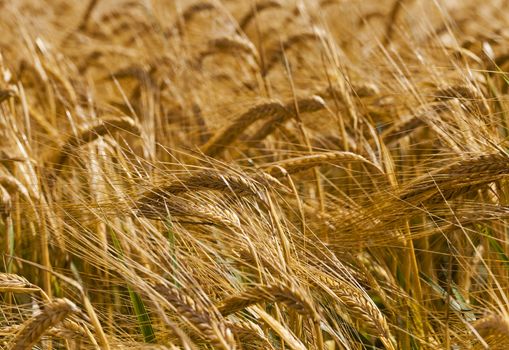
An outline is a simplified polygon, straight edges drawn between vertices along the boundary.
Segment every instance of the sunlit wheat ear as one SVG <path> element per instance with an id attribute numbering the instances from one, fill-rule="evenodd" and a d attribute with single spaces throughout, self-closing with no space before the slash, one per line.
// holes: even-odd
<path id="1" fill-rule="evenodd" d="M 5 188 L 8 193 L 12 194 L 19 193 L 25 200 L 30 201 L 31 195 L 27 189 L 19 180 L 12 176 L 4 174 L 0 174 L 0 186 Z M 38 199 L 36 193 L 32 193 L 32 197 L 36 197 L 33 199 Z"/>
<path id="2" fill-rule="evenodd" d="M 85 340 L 91 336 L 90 332 L 86 330 L 84 326 L 81 325 L 77 322 L 67 319 L 65 319 L 56 327 L 49 328 L 46 333 L 48 336 L 57 337 L 65 339 L 72 339 L 74 340 L 81 339 Z"/>
<path id="3" fill-rule="evenodd" d="M 253 349 L 258 349 L 262 348 L 267 349 L 274 349 L 274 348 L 270 341 L 259 326 L 249 321 L 239 320 L 227 322 L 228 327 L 231 329 L 235 336 L 238 340 L 240 344 L 244 344 L 245 347 L 249 343 Z"/>
<path id="4" fill-rule="evenodd" d="M 282 124 L 291 118 L 295 118 L 297 113 L 313 113 L 325 109 L 326 107 L 325 101 L 320 97 L 316 95 L 313 95 L 309 97 L 301 97 L 285 103 L 285 107 L 288 113 L 274 115 L 268 120 L 246 141 L 248 145 L 253 145 L 258 142 L 263 141 L 267 136 L 271 134 Z"/>
<path id="5" fill-rule="evenodd" d="M 238 22 L 240 29 L 245 30 L 246 28 L 254 18 L 262 12 L 267 9 L 274 8 L 281 8 L 282 5 L 279 1 L 271 0 L 262 1 L 253 3 L 249 11 L 245 14 L 242 17 Z"/>
<path id="6" fill-rule="evenodd" d="M 487 115 L 490 111 L 489 106 L 486 101 L 481 92 L 477 90 L 472 86 L 468 85 L 453 85 L 451 86 L 447 86 L 439 89 L 434 93 L 436 101 L 446 101 L 453 98 L 456 98 L 463 102 L 465 102 L 469 105 L 476 106 L 478 110 L 483 114 L 481 115 Z"/>
<path id="7" fill-rule="evenodd" d="M 289 112 L 281 102 L 274 100 L 266 102 L 262 102 L 250 108 L 233 120 L 234 121 L 217 132 L 215 133 L 201 149 L 204 154 L 208 156 L 214 157 L 218 155 L 230 145 L 250 126 L 254 123 L 259 120 L 276 116 L 288 114 Z"/>
<path id="8" fill-rule="evenodd" d="M 263 70 L 263 74 L 267 75 L 272 69 L 281 59 L 284 53 L 299 45 L 310 41 L 314 41 L 319 42 L 324 39 L 324 34 L 320 31 L 308 31 L 289 36 L 286 40 L 279 44 L 268 53 L 268 58 L 266 62 Z"/>
<path id="9" fill-rule="evenodd" d="M 66 140 L 59 150 L 49 155 L 46 160 L 46 163 L 53 167 L 53 169 L 58 171 L 62 168 L 69 157 L 80 147 L 96 140 L 100 137 L 122 131 L 130 134 L 139 135 L 141 134 L 141 129 L 133 119 L 129 117 L 108 117 L 94 123 L 90 126 L 79 131 L 77 135 L 73 135 Z"/>
<path id="10" fill-rule="evenodd" d="M 252 57 L 257 64 L 259 64 L 259 59 L 257 50 L 253 43 L 243 38 L 236 36 L 232 37 L 223 37 L 215 39 L 209 41 L 207 50 L 201 53 L 198 59 L 200 65 L 206 57 L 213 55 L 217 53 L 228 53 L 234 55 L 239 53 L 243 53 Z"/>
<path id="11" fill-rule="evenodd" d="M 40 288 L 32 284 L 28 280 L 21 276 L 15 274 L 5 273 L 0 273 L 0 292 L 16 292 L 20 293 L 33 292 L 39 292 Z"/>
<path id="12" fill-rule="evenodd" d="M 145 198 L 149 199 L 158 197 L 167 194 L 177 195 L 182 193 L 203 190 L 212 190 L 222 192 L 226 194 L 235 195 L 240 197 L 247 196 L 258 196 L 262 186 L 270 184 L 270 181 L 278 182 L 270 176 L 253 176 L 252 178 L 240 175 L 224 173 L 211 169 L 193 174 L 171 181 L 167 184 L 162 184 L 159 186 L 155 187 L 143 194 L 141 198 Z"/>
<path id="13" fill-rule="evenodd" d="M 449 98 L 462 98 L 474 101 L 482 100 L 482 95 L 475 89 L 471 86 L 467 85 L 454 85 L 452 86 L 446 86 L 442 88 L 437 89 L 434 94 L 437 100 L 443 100 Z"/>
<path id="14" fill-rule="evenodd" d="M 281 284 L 262 285 L 249 288 L 241 293 L 222 300 L 218 306 L 218 310 L 225 316 L 242 310 L 252 305 L 262 302 L 279 302 L 284 304 L 301 314 L 312 318 L 313 321 L 317 322 L 320 320 L 320 316 L 316 308 L 313 304 L 311 298 L 300 288 L 294 285 L 281 283 Z"/>
<path id="15" fill-rule="evenodd" d="M 31 349 L 40 339 L 49 328 L 57 325 L 72 314 L 80 312 L 76 305 L 67 299 L 63 298 L 64 299 L 57 299 L 45 305 L 39 314 L 26 321 L 21 329 L 12 342 L 10 349 L 17 350 L 22 350 Z"/>
<path id="16" fill-rule="evenodd" d="M 385 30 L 385 34 L 383 40 L 384 45 L 388 45 L 392 40 L 393 39 L 396 22 L 402 9 L 404 4 L 404 0 L 394 0 L 391 10 L 388 15 Z"/>
<path id="17" fill-rule="evenodd" d="M 213 225 L 221 227 L 235 229 L 240 227 L 240 223 L 237 214 L 231 210 L 210 204 L 204 203 L 196 203 L 189 199 L 185 199 L 172 195 L 168 194 L 151 200 L 143 198 L 135 203 L 135 210 L 136 214 L 142 217 L 158 220 L 166 220 L 170 218 L 177 220 L 181 219 L 189 224 L 197 223 Z M 188 221 L 193 218 L 199 221 Z"/>
<path id="18" fill-rule="evenodd" d="M 368 296 L 356 287 L 345 282 L 341 282 L 319 273 L 315 275 L 319 281 L 317 284 L 317 288 L 323 288 L 327 293 L 331 293 L 338 298 L 341 304 L 340 308 L 351 317 L 352 321 L 359 322 L 360 325 L 368 330 L 373 334 L 381 338 L 385 346 L 389 349 L 394 349 L 392 343 L 390 330 L 386 318 L 380 310 Z"/>
<path id="19" fill-rule="evenodd" d="M 478 320 L 473 323 L 474 328 L 490 348 L 497 349 L 506 349 L 509 345 L 509 321 L 506 316 L 494 315 L 489 315 Z M 478 349 L 484 348 L 480 346 L 474 348 Z"/>
<path id="20" fill-rule="evenodd" d="M 399 118 L 400 120 L 382 132 L 381 138 L 387 146 L 391 146 L 400 140 L 409 135 L 420 127 L 427 125 L 426 121 L 431 119 L 427 116 L 431 113 L 435 113 L 439 115 L 442 113 L 451 111 L 451 106 L 445 102 L 431 102 L 413 111 L 411 116 Z"/>
<path id="21" fill-rule="evenodd" d="M 99 0 L 89 0 L 89 2 L 82 17 L 81 22 L 78 27 L 78 30 L 86 30 L 88 24 L 91 16 L 94 10 L 99 2 Z"/>
<path id="22" fill-rule="evenodd" d="M 199 1 L 190 5 L 184 9 L 177 20 L 173 26 L 170 30 L 174 30 L 176 29 L 178 33 L 182 35 L 184 32 L 186 22 L 192 21 L 193 18 L 201 12 L 216 10 L 217 8 L 212 2 L 208 1 Z"/>
<path id="23" fill-rule="evenodd" d="M 1 89 L 0 92 L 0 104 L 5 101 L 12 97 L 16 96 L 15 92 L 11 90 L 5 90 Z"/>
<path id="24" fill-rule="evenodd" d="M 367 165 L 372 169 L 376 170 L 380 174 L 384 174 L 383 170 L 377 165 L 368 160 L 362 156 L 351 152 L 346 152 L 335 151 L 331 152 L 325 152 L 307 155 L 299 157 L 291 158 L 262 166 L 266 171 L 275 176 L 283 176 L 285 172 L 291 174 L 307 170 L 313 167 L 329 164 L 336 164 L 352 162 L 359 162 Z"/>
<path id="25" fill-rule="evenodd" d="M 509 155 L 502 153 L 489 154 L 469 157 L 457 160 L 451 164 L 435 170 L 427 174 L 421 176 L 407 184 L 399 196 L 400 199 L 409 203 L 432 203 L 436 201 L 440 201 L 444 198 L 448 200 L 456 197 L 476 190 L 504 176 L 509 174 Z"/>
<path id="26" fill-rule="evenodd" d="M 176 316 L 184 320 L 205 340 L 215 347 L 215 348 L 229 350 L 237 348 L 233 334 L 231 330 L 225 323 L 220 321 L 215 314 L 208 309 L 202 306 L 191 297 L 176 289 L 161 285 L 156 285 L 154 288 L 166 301 L 176 313 Z"/>

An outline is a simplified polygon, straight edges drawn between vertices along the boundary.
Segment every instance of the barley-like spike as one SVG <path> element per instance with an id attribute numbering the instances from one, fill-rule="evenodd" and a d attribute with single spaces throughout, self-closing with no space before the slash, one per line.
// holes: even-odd
<path id="1" fill-rule="evenodd" d="M 271 0 L 266 0 L 266 1 L 255 3 L 251 8 L 239 21 L 239 27 L 243 30 L 247 29 L 246 28 L 255 16 L 261 12 L 267 9 L 274 8 L 281 8 L 282 6 L 280 2 L 279 1 Z"/>
<path id="2" fill-rule="evenodd" d="M 313 167 L 327 164 L 345 162 L 360 162 L 370 166 L 371 168 L 376 169 L 379 174 L 384 174 L 383 170 L 377 165 L 368 160 L 362 156 L 351 152 L 343 151 L 333 151 L 329 152 L 324 152 L 287 159 L 262 166 L 266 171 L 272 175 L 277 176 L 284 176 L 283 172 L 291 174 L 307 170 Z"/>
<path id="3" fill-rule="evenodd" d="M 249 306 L 263 302 L 280 302 L 297 311 L 299 313 L 311 317 L 314 321 L 318 322 L 320 318 L 319 314 L 311 301 L 301 289 L 291 284 L 273 284 L 252 287 L 237 295 L 232 296 L 222 300 L 218 306 L 218 310 L 222 315 L 226 316 L 244 309 Z"/>
<path id="4" fill-rule="evenodd" d="M 151 189 L 146 192 L 141 196 L 140 201 L 147 201 L 156 200 L 167 195 L 178 195 L 185 192 L 204 190 L 212 190 L 226 193 L 232 195 L 236 195 L 240 197 L 247 196 L 260 196 L 261 186 L 268 184 L 263 176 L 253 177 L 253 180 L 246 176 L 222 173 L 213 170 L 209 170 L 193 174 L 165 185 L 158 186 Z M 258 185 L 255 181 L 260 180 Z"/>
<path id="5" fill-rule="evenodd" d="M 215 347 L 228 350 L 237 348 L 232 332 L 225 324 L 221 322 L 212 314 L 210 310 L 203 307 L 192 299 L 192 298 L 173 288 L 170 288 L 163 285 L 157 285 L 153 287 L 173 307 L 179 317 L 185 320 L 199 332 L 204 339 L 208 341 Z"/>
<path id="6" fill-rule="evenodd" d="M 317 285 L 319 289 L 322 282 L 334 293 L 343 305 L 344 309 L 344 312 L 354 319 L 361 321 L 362 325 L 374 334 L 374 335 L 385 338 L 388 343 L 390 343 L 390 333 L 386 318 L 385 317 L 371 299 L 357 288 L 345 282 L 340 282 L 321 273 L 314 274 L 317 276 L 320 281 Z"/>
<path id="7" fill-rule="evenodd" d="M 53 168 L 57 171 L 61 169 L 68 158 L 73 151 L 81 146 L 94 141 L 100 137 L 114 132 L 123 131 L 137 135 L 141 135 L 141 129 L 132 118 L 124 116 L 125 117 L 111 117 L 105 118 L 80 131 L 78 135 L 74 135 L 68 138 L 60 149 L 56 153 L 49 156 L 47 162 L 53 165 Z"/>
<path id="8" fill-rule="evenodd" d="M 0 273 L 0 292 L 22 292 L 39 291 L 40 289 L 36 286 L 31 283 L 23 277 L 16 274 L 6 273 Z"/>
<path id="9" fill-rule="evenodd" d="M 326 108 L 326 105 L 323 99 L 317 95 L 313 95 L 309 97 L 297 98 L 296 102 L 293 100 L 286 103 L 285 106 L 289 113 L 273 116 L 262 125 L 246 142 L 250 144 L 262 141 L 269 135 L 273 133 L 278 127 L 289 119 L 296 116 L 296 106 L 299 113 L 312 113 Z"/>
<path id="10" fill-rule="evenodd" d="M 15 91 L 9 90 L 0 90 L 0 103 L 1 103 L 6 100 L 12 97 L 16 96 L 14 92 Z"/>
<path id="11" fill-rule="evenodd" d="M 138 201 L 136 207 L 137 214 L 146 218 L 158 220 L 165 220 L 169 217 L 194 217 L 203 220 L 207 223 L 223 227 L 232 228 L 238 228 L 240 224 L 238 216 L 233 212 L 225 208 L 219 208 L 215 206 L 204 203 L 198 204 L 186 199 L 171 195 L 158 198 L 157 201 L 151 200 Z"/>
<path id="12" fill-rule="evenodd" d="M 277 48 L 272 50 L 272 54 L 270 54 L 268 59 L 265 65 L 263 73 L 265 76 L 269 72 L 280 59 L 282 57 L 283 53 L 289 50 L 293 47 L 302 43 L 313 40 L 320 41 L 323 37 L 323 33 L 316 31 L 305 32 L 296 34 L 289 37 L 283 42 L 277 46 Z"/>
<path id="13" fill-rule="evenodd" d="M 459 98 L 466 99 L 474 101 L 482 100 L 482 95 L 472 87 L 468 85 L 455 85 L 453 86 L 447 86 L 439 89 L 433 94 L 436 96 L 436 100 L 439 101 L 450 98 Z"/>
<path id="14" fill-rule="evenodd" d="M 233 37 L 223 37 L 214 39 L 209 41 L 208 45 L 208 49 L 200 54 L 199 60 L 200 64 L 206 57 L 221 52 L 234 54 L 239 53 L 244 53 L 253 57 L 258 64 L 258 60 L 259 62 L 258 53 L 255 46 L 250 41 L 240 37 L 237 36 Z"/>
<path id="15" fill-rule="evenodd" d="M 402 191 L 399 197 L 403 201 L 411 203 L 431 203 L 444 198 L 448 200 L 481 187 L 502 177 L 509 174 L 509 156 L 501 153 L 494 153 L 470 157 L 458 161 L 421 176 L 407 184 Z"/>
<path id="16" fill-rule="evenodd" d="M 229 125 L 225 127 L 212 136 L 202 148 L 203 153 L 212 157 L 216 156 L 232 143 L 251 125 L 258 120 L 265 118 L 270 118 L 276 116 L 281 116 L 290 113 L 280 101 L 272 100 L 274 101 L 262 102 L 252 107 L 238 117 Z"/>
<path id="17" fill-rule="evenodd" d="M 251 346 L 248 348 L 258 349 L 263 347 L 265 349 L 274 349 L 274 348 L 259 326 L 251 322 L 241 320 L 237 320 L 233 322 L 227 322 L 228 327 L 232 330 L 235 336 L 239 339 L 240 343 L 245 346 L 248 344 Z"/>
<path id="18" fill-rule="evenodd" d="M 57 325 L 71 314 L 76 313 L 79 311 L 75 304 L 64 298 L 62 299 L 57 299 L 45 305 L 41 312 L 27 321 L 25 323 L 12 342 L 10 349 L 17 350 L 22 350 L 31 349 L 39 340 L 46 331 L 52 327 Z"/>

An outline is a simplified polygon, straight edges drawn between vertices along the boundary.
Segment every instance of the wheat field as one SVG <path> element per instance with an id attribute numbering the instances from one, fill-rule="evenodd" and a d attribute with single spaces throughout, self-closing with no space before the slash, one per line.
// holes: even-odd
<path id="1" fill-rule="evenodd" d="M 509 349 L 509 29 L 509 0 L 18 0 L 0 2 L 0 347 L 4 349 L 266 349 L 283 350 L 326 349 Z"/>

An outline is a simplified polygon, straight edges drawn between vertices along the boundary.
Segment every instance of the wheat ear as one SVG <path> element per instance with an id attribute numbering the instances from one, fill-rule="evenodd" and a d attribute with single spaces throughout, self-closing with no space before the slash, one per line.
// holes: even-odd
<path id="1" fill-rule="evenodd" d="M 200 64 L 207 57 L 214 54 L 219 53 L 232 53 L 230 54 L 243 53 L 252 56 L 259 65 L 259 60 L 258 53 L 256 48 L 251 41 L 250 41 L 238 36 L 233 37 L 223 37 L 214 39 L 209 41 L 207 50 L 201 53 L 199 59 Z"/>
<path id="2" fill-rule="evenodd" d="M 86 128 L 82 129 L 79 133 L 68 138 L 60 149 L 55 154 L 51 154 L 46 162 L 52 164 L 55 170 L 60 170 L 72 152 L 81 146 L 94 141 L 100 137 L 114 132 L 123 131 L 137 135 L 141 135 L 141 130 L 134 120 L 132 118 L 124 116 L 125 117 L 111 117 L 105 118 L 97 122 Z"/>
<path id="3" fill-rule="evenodd" d="M 509 156 L 504 153 L 494 153 L 465 158 L 429 173 L 421 176 L 407 184 L 401 192 L 399 198 L 405 202 L 414 203 L 432 203 L 438 200 L 448 200 L 477 189 L 502 177 L 509 174 Z"/>
<path id="4" fill-rule="evenodd" d="M 212 157 L 216 156 L 237 139 L 241 133 L 255 122 L 263 118 L 268 118 L 285 115 L 289 112 L 282 103 L 276 100 L 271 100 L 273 101 L 263 102 L 258 104 L 250 108 L 245 112 L 236 118 L 233 122 L 222 129 L 212 136 L 202 148 L 204 154 Z"/>
<path id="5" fill-rule="evenodd" d="M 22 350 L 31 349 L 39 340 L 46 331 L 52 327 L 57 325 L 71 314 L 79 312 L 79 310 L 76 305 L 67 299 L 63 298 L 64 299 L 57 299 L 45 305 L 41 312 L 27 321 L 25 323 L 13 341 L 10 349 L 15 350 Z"/>
<path id="6" fill-rule="evenodd" d="M 177 290 L 163 285 L 156 285 L 154 288 L 172 307 L 179 317 L 184 320 L 200 334 L 202 338 L 208 341 L 212 345 L 217 348 L 228 350 L 236 348 L 236 344 L 231 330 L 223 323 L 218 321 L 209 310 L 205 308 L 188 296 Z"/>
<path id="7" fill-rule="evenodd" d="M 229 228 L 239 228 L 240 224 L 238 216 L 232 211 L 226 208 L 220 208 L 211 204 L 203 203 L 198 204 L 190 200 L 171 195 L 168 195 L 160 198 L 156 201 L 141 200 L 136 203 L 135 208 L 137 215 L 150 219 L 161 220 L 165 220 L 169 217 L 194 217 L 203 220 L 208 224 Z"/>
<path id="8" fill-rule="evenodd" d="M 367 329 L 375 335 L 381 338 L 388 349 L 393 349 L 392 343 L 390 339 L 390 331 L 385 317 L 371 299 L 357 288 L 346 282 L 339 282 L 317 271 L 315 275 L 318 279 L 317 283 L 313 282 L 317 287 L 322 289 L 327 293 L 331 294 L 337 297 L 342 305 L 343 311 L 354 320 L 358 321 Z"/>
<path id="9" fill-rule="evenodd" d="M 275 65 L 281 58 L 285 52 L 289 50 L 293 47 L 300 44 L 304 43 L 308 41 L 316 40 L 317 41 L 323 39 L 323 33 L 318 31 L 308 31 L 289 36 L 284 42 L 278 44 L 277 48 L 273 49 L 265 65 L 263 72 L 264 75 L 267 75 L 268 73 Z"/>
<path id="10" fill-rule="evenodd" d="M 345 162 L 359 162 L 367 165 L 376 170 L 379 174 L 383 174 L 383 170 L 377 165 L 368 160 L 362 156 L 351 152 L 343 151 L 334 151 L 330 152 L 325 152 L 287 159 L 265 165 L 262 168 L 272 175 L 277 176 L 285 175 L 284 172 L 291 174 L 307 170 L 313 167 L 325 164 L 333 164 Z"/>
<path id="11" fill-rule="evenodd" d="M 40 288 L 34 285 L 27 280 L 23 277 L 16 274 L 4 273 L 0 273 L 0 292 L 35 292 L 40 291 Z"/>
<path id="12" fill-rule="evenodd" d="M 258 2 L 254 4 L 251 8 L 239 21 L 239 27 L 243 30 L 245 30 L 254 17 L 263 11 L 267 9 L 274 8 L 281 8 L 282 6 L 280 2 L 279 1 L 271 0 L 265 0 L 267 1 Z"/>
<path id="13" fill-rule="evenodd" d="M 262 141 L 269 135 L 273 133 L 277 128 L 289 119 L 297 117 L 297 113 L 311 113 L 325 109 L 326 105 L 324 100 L 319 96 L 313 95 L 309 97 L 301 97 L 290 101 L 285 104 L 286 109 L 290 113 L 275 115 L 265 122 L 246 142 L 250 144 Z"/>
<path id="14" fill-rule="evenodd" d="M 249 306 L 263 302 L 280 302 L 295 310 L 300 314 L 311 317 L 316 323 L 321 319 L 311 300 L 303 290 L 292 284 L 272 284 L 252 287 L 239 294 L 228 297 L 220 302 L 218 306 L 219 312 L 225 316 L 242 310 Z"/>

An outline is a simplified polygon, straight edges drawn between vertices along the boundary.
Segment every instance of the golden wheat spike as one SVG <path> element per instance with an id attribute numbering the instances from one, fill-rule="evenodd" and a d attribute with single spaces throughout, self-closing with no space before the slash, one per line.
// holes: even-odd
<path id="1" fill-rule="evenodd" d="M 409 203 L 432 203 L 436 201 L 449 200 L 461 195 L 475 190 L 500 178 L 509 174 L 509 155 L 502 153 L 495 153 L 491 154 L 483 154 L 476 156 L 472 156 L 461 159 L 427 174 L 421 176 L 406 185 L 399 196 L 402 201 Z"/>
<path id="2" fill-rule="evenodd" d="M 245 39 L 237 36 L 232 37 L 224 37 L 213 39 L 209 41 L 207 50 L 201 53 L 199 59 L 200 65 L 205 58 L 211 55 L 218 53 L 229 53 L 233 55 L 239 53 L 243 53 L 249 55 L 254 58 L 257 64 L 259 64 L 259 60 L 258 53 L 256 48 L 251 41 Z"/>
<path id="3" fill-rule="evenodd" d="M 239 21 L 239 27 L 243 30 L 247 29 L 246 28 L 252 20 L 254 18 L 263 11 L 272 8 L 281 8 L 282 6 L 279 1 L 271 0 L 265 0 L 267 1 L 255 2 L 251 8 Z"/>
<path id="4" fill-rule="evenodd" d="M 183 318 L 200 333 L 203 338 L 216 348 L 227 350 L 231 350 L 236 349 L 236 344 L 232 332 L 225 323 L 217 319 L 210 310 L 201 305 L 195 300 L 181 291 L 162 285 L 154 286 L 155 290 L 171 305 L 179 317 Z"/>
<path id="5" fill-rule="evenodd" d="M 370 166 L 370 168 L 374 169 L 380 174 L 384 173 L 382 169 L 377 165 L 368 160 L 362 156 L 351 152 L 331 151 L 333 152 L 324 152 L 287 159 L 262 166 L 269 174 L 276 176 L 282 176 L 284 172 L 291 174 L 307 170 L 313 167 L 328 164 L 332 164 L 352 162 L 359 162 Z"/>
<path id="6" fill-rule="evenodd" d="M 242 310 L 251 305 L 266 301 L 281 302 L 303 315 L 311 317 L 315 321 L 319 321 L 320 317 L 310 298 L 299 288 L 291 284 L 274 284 L 268 285 L 255 286 L 237 295 L 232 296 L 222 300 L 218 307 L 219 312 L 225 316 Z"/>
<path id="7" fill-rule="evenodd" d="M 274 101 L 262 102 L 250 108 L 239 116 L 231 123 L 213 135 L 201 149 L 204 154 L 211 157 L 215 157 L 232 143 L 251 125 L 255 122 L 261 119 L 270 118 L 276 116 L 282 116 L 288 114 L 289 112 L 282 103 L 276 100 L 272 100 Z"/>
<path id="8" fill-rule="evenodd" d="M 67 139 L 57 152 L 55 152 L 47 157 L 46 163 L 52 165 L 54 170 L 60 170 L 64 165 L 69 156 L 78 148 L 96 140 L 100 137 L 117 132 L 121 131 L 137 135 L 141 135 L 141 129 L 132 118 L 123 116 L 125 117 L 108 117 L 94 123 L 90 126 L 81 130 L 78 134 L 72 136 Z"/>
<path id="9" fill-rule="evenodd" d="M 62 299 L 57 299 L 45 305 L 41 312 L 27 321 L 25 323 L 12 342 L 10 349 L 17 350 L 23 350 L 30 349 L 36 344 L 46 331 L 52 327 L 57 325 L 72 314 L 78 313 L 79 311 L 75 304 L 64 298 Z"/>
<path id="10" fill-rule="evenodd" d="M 280 43 L 277 47 L 272 49 L 266 62 L 263 70 L 263 74 L 267 75 L 270 71 L 278 62 L 280 60 L 284 53 L 290 50 L 294 47 L 301 44 L 311 41 L 315 41 L 319 42 L 324 39 L 324 34 L 320 31 L 307 31 L 300 33 L 289 36 L 286 40 Z"/>
<path id="11" fill-rule="evenodd" d="M 253 146 L 257 143 L 264 140 L 267 136 L 271 134 L 286 121 L 291 118 L 295 118 L 298 112 L 300 114 L 317 112 L 326 108 L 325 101 L 319 96 L 313 95 L 309 97 L 301 97 L 286 103 L 285 107 L 290 113 L 275 115 L 265 122 L 246 142 L 249 145 Z"/>

